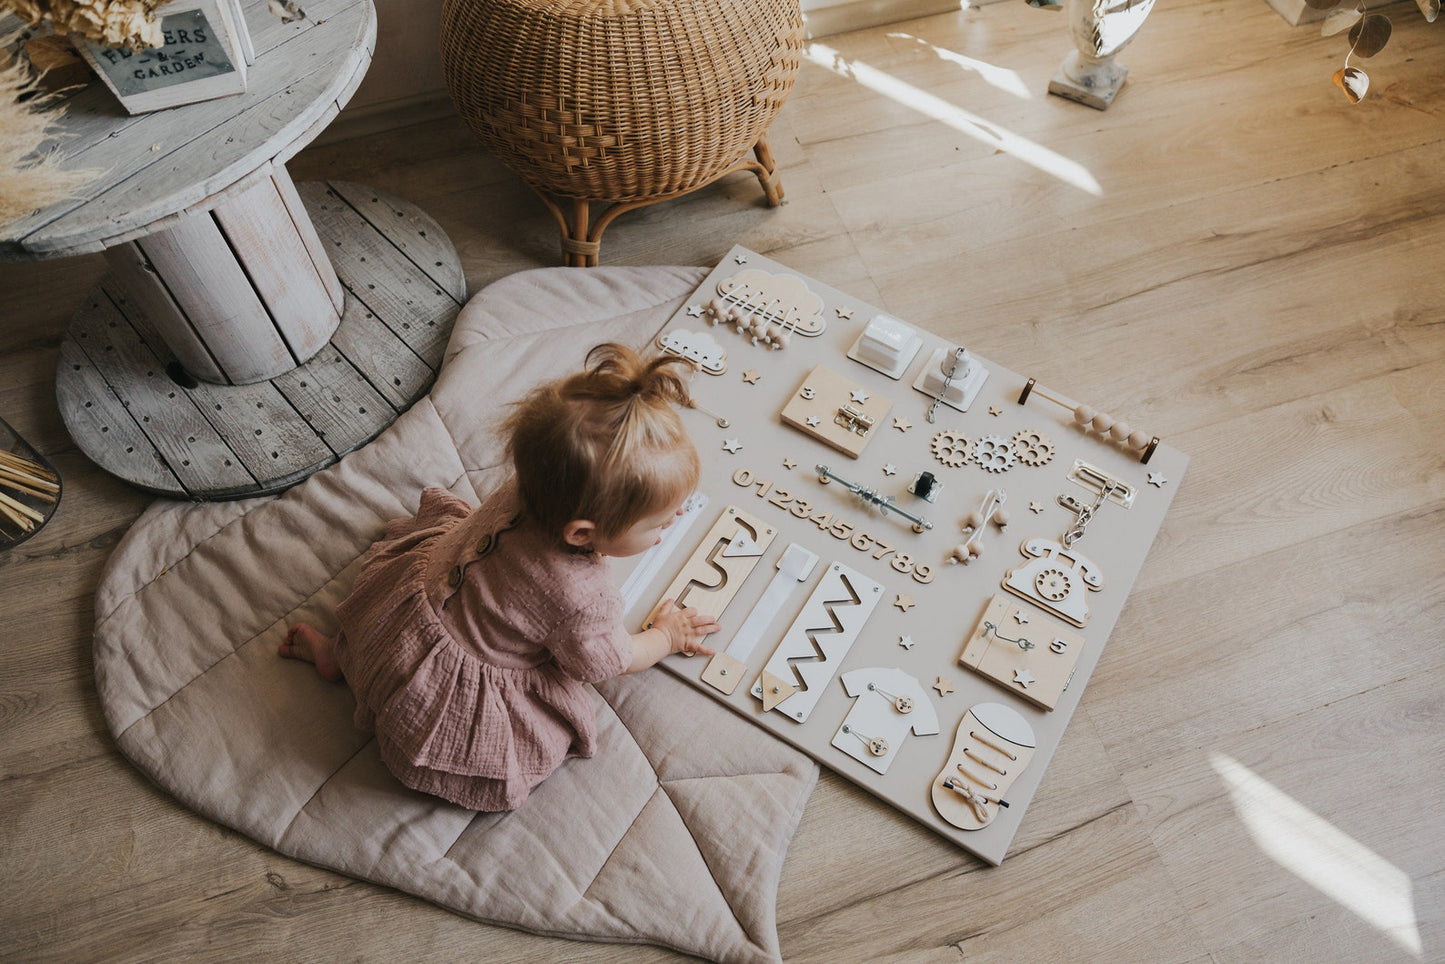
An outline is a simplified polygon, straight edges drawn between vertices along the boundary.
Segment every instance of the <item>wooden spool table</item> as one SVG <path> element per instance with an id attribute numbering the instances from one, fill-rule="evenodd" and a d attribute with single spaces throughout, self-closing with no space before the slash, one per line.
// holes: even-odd
<path id="1" fill-rule="evenodd" d="M 12 261 L 104 251 L 112 270 L 73 319 L 60 355 L 56 393 L 66 426 L 82 450 L 105 470 L 151 492 L 192 499 L 239 498 L 283 490 L 374 437 L 430 387 L 466 290 L 459 259 L 440 226 L 412 205 L 352 183 L 294 185 L 283 165 L 334 118 L 364 77 L 376 36 L 375 10 L 369 0 L 320 0 L 306 5 L 307 17 L 286 25 L 266 11 L 264 0 L 251 0 L 244 7 L 256 54 L 246 93 L 130 117 L 99 82 L 69 100 L 60 148 L 68 167 L 106 169 L 76 197 L 0 229 L 0 259 Z"/>

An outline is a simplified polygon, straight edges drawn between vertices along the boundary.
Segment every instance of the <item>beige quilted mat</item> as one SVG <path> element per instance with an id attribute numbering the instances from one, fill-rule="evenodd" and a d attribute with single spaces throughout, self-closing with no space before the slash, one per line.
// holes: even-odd
<path id="1" fill-rule="evenodd" d="M 385 771 L 370 735 L 352 728 L 350 693 L 274 653 L 287 625 L 300 618 L 326 626 L 355 574 L 358 559 L 387 520 L 414 511 L 422 486 L 438 484 L 474 501 L 502 480 L 501 445 L 493 430 L 502 405 L 535 384 L 579 366 L 588 347 L 603 340 L 646 343 L 706 274 L 691 268 L 554 269 L 515 274 L 475 296 L 458 318 L 444 367 L 431 393 L 372 443 L 279 497 L 212 505 L 157 502 L 139 519 L 110 559 L 96 598 L 95 671 L 104 712 L 118 746 L 142 771 L 187 806 L 288 856 L 409 892 L 469 917 L 541 933 L 594 940 L 653 943 L 719 961 L 777 961 L 775 905 L 780 864 L 817 775 L 816 764 L 663 673 L 652 671 L 598 687 L 600 751 L 592 760 L 571 760 L 514 813 L 480 815 L 404 789 Z"/>

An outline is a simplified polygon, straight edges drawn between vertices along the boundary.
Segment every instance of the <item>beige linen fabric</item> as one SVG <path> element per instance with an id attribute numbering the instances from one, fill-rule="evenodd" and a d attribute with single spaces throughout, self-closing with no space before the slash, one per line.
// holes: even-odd
<path id="1" fill-rule="evenodd" d="M 587 349 L 604 339 L 645 344 L 706 274 L 693 268 L 552 269 L 514 274 L 479 293 L 459 315 L 435 388 L 372 443 L 279 497 L 227 503 L 156 502 L 142 515 L 109 559 L 96 599 L 95 676 L 105 716 L 119 748 L 143 772 L 188 807 L 292 857 L 411 893 L 470 917 L 545 934 L 597 940 L 653 943 L 721 961 L 777 961 L 775 898 L 782 859 L 818 773 L 814 763 L 657 669 L 597 686 L 599 752 L 594 758 L 570 760 L 516 812 L 480 815 L 406 789 L 385 770 L 371 735 L 352 726 L 353 701 L 346 687 L 323 683 L 308 667 L 274 655 L 288 624 L 301 618 L 332 629 L 331 614 L 354 578 L 360 557 L 390 519 L 415 512 L 422 487 L 437 484 L 475 503 L 507 476 L 495 427 L 505 402 L 581 363 Z"/>

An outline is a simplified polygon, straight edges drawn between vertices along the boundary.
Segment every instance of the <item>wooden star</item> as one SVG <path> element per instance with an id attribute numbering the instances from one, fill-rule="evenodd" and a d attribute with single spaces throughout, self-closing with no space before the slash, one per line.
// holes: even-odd
<path id="1" fill-rule="evenodd" d="M 1160 472 L 1151 472 L 1148 473 L 1148 483 L 1157 487 L 1162 488 L 1168 481 L 1166 477 Z"/>
<path id="2" fill-rule="evenodd" d="M 1029 621 L 1028 616 L 1021 610 L 1019 610 L 1014 613 L 1014 617 L 1017 623 L 1021 625 L 1027 624 Z"/>
<path id="3" fill-rule="evenodd" d="M 906 612 L 917 604 L 910 595 L 905 593 L 897 594 L 893 605 L 900 609 L 901 611 Z"/>
<path id="4" fill-rule="evenodd" d="M 1041 514 L 1044 510 L 1044 506 L 1036 501 L 1031 501 L 1029 504 L 1029 509 L 1036 514 Z"/>
<path id="5" fill-rule="evenodd" d="M 808 416 L 805 420 L 806 425 L 810 427 L 816 427 L 820 424 L 821 420 L 819 416 Z"/>
<path id="6" fill-rule="evenodd" d="M 735 439 L 727 439 L 722 444 L 722 448 L 731 454 L 735 454 L 740 450 L 742 446 L 739 440 Z"/>
<path id="7" fill-rule="evenodd" d="M 952 683 L 951 679 L 941 676 L 937 676 L 935 683 L 931 686 L 939 693 L 940 697 L 945 696 L 954 691 L 954 687 Z"/>
<path id="8" fill-rule="evenodd" d="M 870 396 L 867 392 L 861 389 L 854 389 L 850 391 L 850 398 L 852 402 L 859 404 L 863 404 L 867 402 Z"/>
<path id="9" fill-rule="evenodd" d="M 908 431 L 912 426 L 911 421 L 905 417 L 898 416 L 893 418 L 893 427 L 903 432 Z"/>
<path id="10" fill-rule="evenodd" d="M 1025 669 L 1014 669 L 1014 682 L 1020 684 L 1022 688 L 1026 688 L 1032 683 L 1037 681 L 1026 667 Z"/>
<path id="11" fill-rule="evenodd" d="M 794 468 L 797 464 L 795 460 L 789 457 L 785 457 L 782 461 L 783 468 L 790 470 Z"/>
<path id="12" fill-rule="evenodd" d="M 742 380 L 748 384 L 756 384 L 762 376 L 755 370 L 749 369 L 742 374 Z"/>
<path id="13" fill-rule="evenodd" d="M 851 319 L 853 312 L 852 307 L 840 306 L 834 309 L 837 317 L 841 319 Z"/>
<path id="14" fill-rule="evenodd" d="M 911 650 L 915 644 L 915 641 L 909 635 L 901 635 L 899 638 L 899 645 L 906 650 Z"/>
<path id="15" fill-rule="evenodd" d="M 744 254 L 737 254 L 734 259 L 737 264 L 744 264 L 748 263 L 748 257 Z"/>
<path id="16" fill-rule="evenodd" d="M 687 315 L 694 318 L 701 317 L 703 313 L 703 307 L 699 305 L 692 305 L 687 308 Z"/>
<path id="17" fill-rule="evenodd" d="M 888 463 L 882 467 L 883 474 L 890 476 L 895 475 L 897 470 L 895 465 Z"/>
<path id="18" fill-rule="evenodd" d="M 1000 407 L 991 405 L 988 410 L 989 414 L 992 416 L 997 416 L 1001 415 L 1003 410 Z"/>

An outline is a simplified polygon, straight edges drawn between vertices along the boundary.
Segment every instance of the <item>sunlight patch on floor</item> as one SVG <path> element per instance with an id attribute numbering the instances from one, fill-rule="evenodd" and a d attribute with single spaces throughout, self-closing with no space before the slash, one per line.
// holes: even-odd
<path id="1" fill-rule="evenodd" d="M 1019 160 L 1070 185 L 1095 196 L 1103 196 L 1102 188 L 1086 168 L 1078 163 L 1034 142 L 1013 133 L 856 59 L 849 59 L 833 48 L 817 43 L 810 43 L 805 50 L 805 57 L 813 63 L 857 83 Z"/>
<path id="2" fill-rule="evenodd" d="M 1228 789 L 1233 806 L 1259 849 L 1281 866 L 1360 917 L 1417 958 L 1424 952 L 1414 910 L 1412 884 L 1408 875 L 1230 757 L 1215 753 L 1210 761 Z"/>
<path id="3" fill-rule="evenodd" d="M 965 56 L 953 51 L 938 47 L 921 38 L 905 33 L 888 33 L 887 38 L 913 42 L 930 54 L 945 62 L 954 64 L 965 70 L 975 73 L 986 83 L 995 88 L 1025 100 L 1032 99 L 1032 93 L 1017 71 Z"/>

